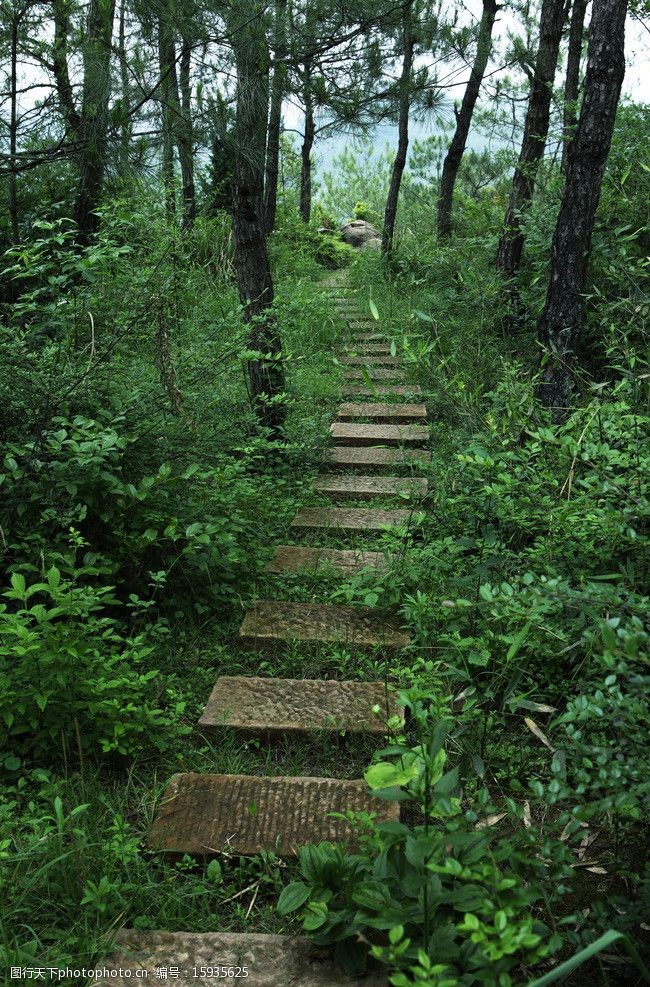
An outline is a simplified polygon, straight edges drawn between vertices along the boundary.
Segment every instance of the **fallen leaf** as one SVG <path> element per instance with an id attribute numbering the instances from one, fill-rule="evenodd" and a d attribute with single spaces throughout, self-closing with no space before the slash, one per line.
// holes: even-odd
<path id="1" fill-rule="evenodd" d="M 523 807 L 524 811 L 523 820 L 524 825 L 526 829 L 531 829 L 531 815 L 529 802 L 525 800 Z"/>
<path id="2" fill-rule="evenodd" d="M 608 872 L 606 869 L 599 866 L 591 866 L 586 868 L 590 872 L 596 874 L 607 874 Z"/>
<path id="3" fill-rule="evenodd" d="M 532 718 L 524 717 L 524 721 L 529 730 L 550 750 L 554 752 L 554 748 L 546 736 Z"/>
<path id="4" fill-rule="evenodd" d="M 480 821 L 475 825 L 474 829 L 480 829 L 488 827 L 496 824 L 508 814 L 504 812 L 504 813 L 495 814 L 491 815 Z"/>

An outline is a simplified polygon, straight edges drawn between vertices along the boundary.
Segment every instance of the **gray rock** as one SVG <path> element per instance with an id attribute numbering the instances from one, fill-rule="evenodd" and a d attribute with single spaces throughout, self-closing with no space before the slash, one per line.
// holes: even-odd
<path id="1" fill-rule="evenodd" d="M 356 219 L 344 224 L 341 228 L 341 233 L 345 242 L 358 249 L 368 248 L 377 249 L 381 247 L 381 235 L 378 230 L 365 220 Z"/>

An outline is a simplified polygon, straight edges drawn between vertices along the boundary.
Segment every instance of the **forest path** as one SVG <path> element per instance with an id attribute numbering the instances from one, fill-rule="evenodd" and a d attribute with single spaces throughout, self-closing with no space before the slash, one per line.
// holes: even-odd
<path id="1" fill-rule="evenodd" d="M 364 385 L 344 388 L 345 395 L 373 400 L 342 403 L 329 433 L 334 442 L 323 457 L 330 470 L 314 478 L 313 490 L 331 499 L 327 507 L 300 509 L 291 523 L 292 535 L 315 531 L 319 545 L 290 544 L 278 546 L 266 570 L 270 573 L 308 573 L 322 567 L 348 575 L 368 566 L 384 569 L 392 564 L 387 552 L 335 548 L 322 543 L 346 530 L 364 534 L 397 528 L 407 533 L 417 525 L 417 503 L 427 492 L 427 480 L 412 474 L 431 454 L 421 447 L 428 439 L 426 405 L 412 402 L 421 390 L 406 383 L 407 374 L 388 337 L 363 311 L 341 277 L 334 277 L 323 284 L 333 293 L 332 304 L 349 327 L 345 353 L 338 355 L 343 379 L 359 379 Z M 399 819 L 399 804 L 374 799 L 364 781 L 316 777 L 270 777 L 183 772 L 173 776 L 158 807 L 149 838 L 150 849 L 176 856 L 252 855 L 265 850 L 294 857 L 305 844 L 326 841 L 349 843 L 354 833 L 346 818 L 331 818 L 350 810 L 375 813 L 379 819 Z M 395 693 L 385 682 L 219 676 L 199 721 L 200 728 L 216 736 L 225 728 L 235 728 L 268 739 L 281 733 L 383 735 L 386 719 L 399 711 Z M 354 982 L 333 969 L 331 962 L 313 956 L 305 940 L 276 935 L 179 933 L 124 930 L 117 936 L 116 951 L 103 962 L 104 968 L 147 969 L 149 982 L 157 983 L 156 970 L 178 970 L 177 983 L 209 984 L 214 975 L 200 971 L 218 967 L 247 968 L 250 987 L 342 987 Z M 239 631 L 240 646 L 277 653 L 289 645 L 307 650 L 331 646 L 382 654 L 407 648 L 411 640 L 395 619 L 372 607 L 271 599 L 254 602 L 247 611 Z M 399 508 L 339 507 L 339 499 L 370 499 L 378 497 L 398 500 Z M 368 987 L 384 987 L 387 979 L 379 975 L 365 980 Z M 401 386 L 373 385 L 374 378 L 399 381 Z M 130 977 L 97 982 L 125 985 Z M 379 705 L 382 717 L 372 712 Z"/>

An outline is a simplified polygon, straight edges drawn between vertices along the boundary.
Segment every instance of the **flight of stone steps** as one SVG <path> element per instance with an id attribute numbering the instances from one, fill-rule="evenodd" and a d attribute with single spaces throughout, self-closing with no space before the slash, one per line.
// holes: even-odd
<path id="1" fill-rule="evenodd" d="M 330 431 L 332 443 L 325 455 L 324 471 L 313 480 L 313 491 L 329 498 L 329 506 L 301 508 L 291 523 L 292 543 L 276 547 L 266 571 L 278 575 L 318 570 L 322 565 L 348 575 L 369 566 L 382 569 L 390 565 L 390 553 L 362 548 L 334 548 L 320 542 L 350 533 L 354 536 L 412 529 L 417 522 L 417 502 L 427 494 L 427 483 L 416 471 L 431 455 L 423 446 L 428 442 L 427 412 L 418 386 L 408 384 L 406 371 L 387 338 L 336 278 L 331 282 L 332 303 L 351 328 L 345 353 L 339 355 L 346 398 L 371 399 L 342 402 Z M 269 777 L 182 772 L 172 778 L 158 806 L 148 842 L 151 850 L 176 856 L 254 855 L 263 850 L 294 857 L 302 845 L 324 841 L 350 843 L 353 834 L 347 820 L 331 816 L 352 810 L 375 813 L 379 819 L 398 819 L 400 805 L 372 798 L 364 781 L 315 777 Z M 382 682 L 220 676 L 216 682 L 199 721 L 200 730 L 217 736 L 226 726 L 268 737 L 313 731 L 384 735 L 386 719 L 399 711 L 395 698 Z M 208 984 L 217 974 L 204 972 L 219 967 L 247 968 L 250 987 L 292 984 L 296 987 L 342 987 L 356 982 L 335 971 L 330 961 L 314 953 L 302 938 L 271 935 L 121 931 L 103 968 L 132 970 L 131 976 L 96 981 L 101 985 L 128 983 L 137 967 L 148 970 L 148 981 L 156 983 L 155 970 L 174 969 L 178 984 Z M 277 653 L 292 642 L 305 649 L 334 645 L 354 651 L 388 652 L 409 647 L 409 636 L 397 622 L 371 607 L 295 602 L 271 598 L 251 604 L 238 631 L 240 646 Z M 372 502 L 394 497 L 401 506 L 389 509 L 339 506 L 348 499 Z M 368 987 L 386 987 L 387 976 L 378 974 L 364 980 Z M 299 543 L 305 532 L 318 540 L 317 546 Z M 382 718 L 372 712 L 379 705 Z"/>

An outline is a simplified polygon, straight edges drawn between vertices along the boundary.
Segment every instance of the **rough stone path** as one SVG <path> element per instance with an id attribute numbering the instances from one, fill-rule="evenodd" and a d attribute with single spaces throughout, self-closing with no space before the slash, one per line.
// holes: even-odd
<path id="1" fill-rule="evenodd" d="M 325 505 L 301 507 L 290 525 L 294 534 L 315 533 L 321 539 L 374 536 L 375 548 L 293 544 L 276 546 L 265 571 L 281 575 L 319 570 L 347 575 L 369 567 L 377 569 L 391 566 L 391 554 L 378 550 L 382 531 L 404 532 L 416 527 L 418 501 L 427 494 L 427 481 L 416 473 L 429 458 L 426 405 L 412 402 L 422 391 L 411 383 L 394 344 L 354 298 L 344 293 L 346 277 L 331 277 L 332 307 L 348 322 L 350 334 L 346 354 L 339 357 L 342 381 L 362 381 L 341 386 L 342 396 L 360 399 L 342 404 L 329 432 L 332 443 L 323 457 L 330 470 L 313 478 L 313 495 L 329 499 Z M 349 810 L 373 812 L 382 820 L 399 819 L 399 804 L 373 799 L 364 781 L 318 777 L 221 775 L 180 772 L 172 777 L 157 808 L 148 843 L 150 850 L 174 857 L 190 855 L 200 859 L 222 855 L 254 855 L 266 850 L 293 857 L 304 844 L 326 840 L 354 845 L 353 832 L 344 814 Z M 253 987 L 350 987 L 356 982 L 336 971 L 328 957 L 315 953 L 305 939 L 270 935 L 123 930 L 117 936 L 113 953 L 102 961 L 102 968 L 128 970 L 123 978 L 98 978 L 95 983 L 125 985 L 145 969 L 149 983 L 160 983 L 157 971 L 173 968 L 178 985 L 213 984 L 215 967 L 247 968 L 246 981 Z M 388 718 L 399 712 L 394 692 L 385 682 L 219 676 L 200 718 L 198 728 L 216 738 L 226 728 L 264 736 L 343 732 L 359 735 L 382 735 Z M 411 640 L 393 616 L 371 607 L 259 599 L 249 606 L 239 630 L 239 645 L 261 651 L 281 651 L 292 642 L 309 652 L 335 644 L 353 651 L 387 652 L 407 648 Z M 336 506 L 338 499 L 393 499 L 398 506 L 380 509 Z M 363 981 L 369 987 L 387 987 L 387 976 L 378 973 Z"/>

